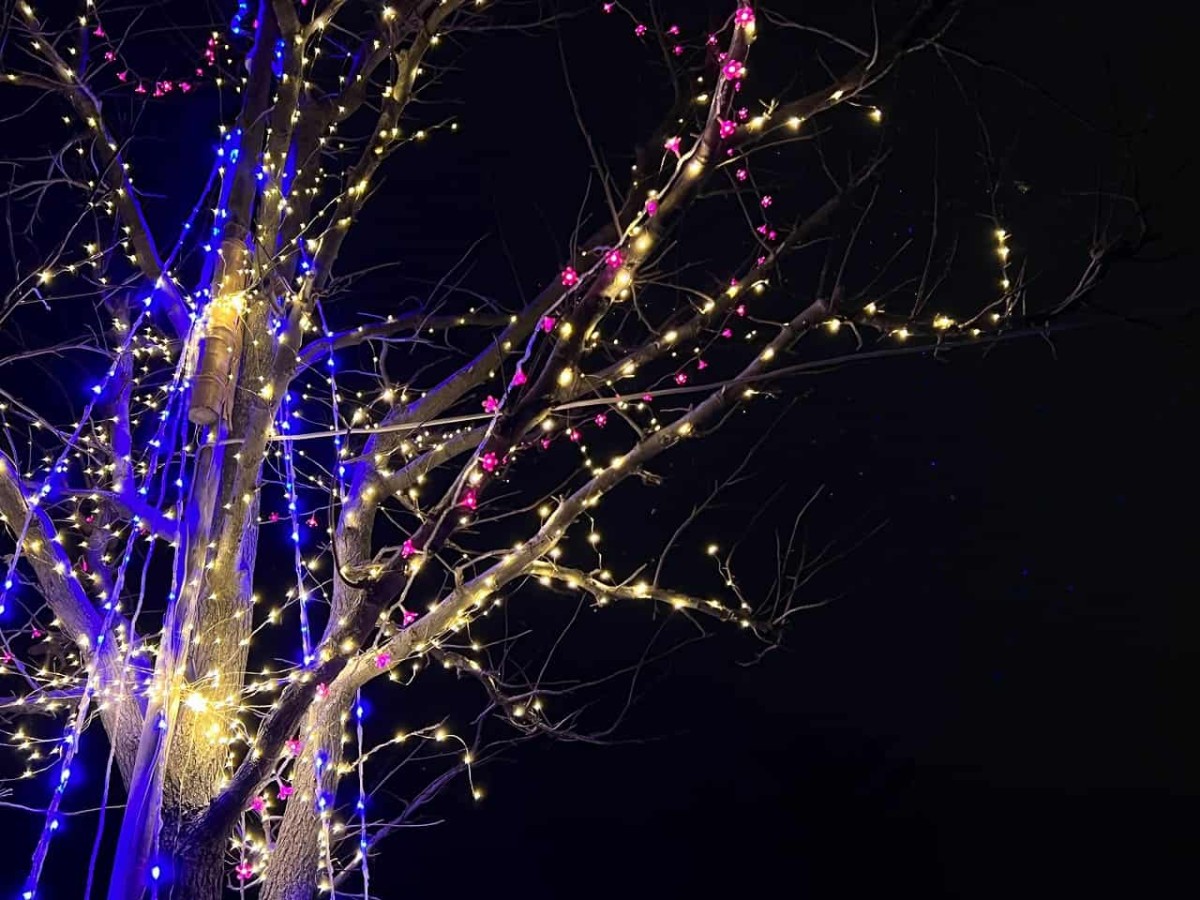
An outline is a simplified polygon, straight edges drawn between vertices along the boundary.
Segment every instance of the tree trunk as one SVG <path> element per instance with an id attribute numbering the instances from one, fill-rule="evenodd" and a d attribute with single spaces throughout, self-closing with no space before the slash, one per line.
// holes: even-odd
<path id="1" fill-rule="evenodd" d="M 304 797 L 298 793 L 290 803 L 270 858 L 267 878 L 260 900 L 311 900 L 321 876 L 319 842 L 321 829 L 320 818 L 311 793 Z M 312 778 L 311 769 L 307 777 Z"/>
<path id="2" fill-rule="evenodd" d="M 269 862 L 266 883 L 259 900 L 311 900 L 318 884 L 326 880 L 326 864 L 330 848 L 322 843 L 326 836 L 319 798 L 325 796 L 324 810 L 331 811 L 338 780 L 338 768 L 342 760 L 341 715 L 349 703 L 349 697 L 331 693 L 327 699 L 309 712 L 301 731 L 306 737 L 304 750 L 292 767 L 291 782 L 295 792 L 288 802 Z M 321 761 L 318 773 L 317 758 Z"/>
<path id="3" fill-rule="evenodd" d="M 164 878 L 169 882 L 170 897 L 191 900 L 222 900 L 224 885 L 224 861 L 226 845 L 226 835 L 217 833 L 205 834 L 184 826 L 172 844 L 168 844 L 167 837 L 175 830 L 164 824 L 163 834 L 162 857 L 169 862 L 169 871 L 164 872 Z"/>

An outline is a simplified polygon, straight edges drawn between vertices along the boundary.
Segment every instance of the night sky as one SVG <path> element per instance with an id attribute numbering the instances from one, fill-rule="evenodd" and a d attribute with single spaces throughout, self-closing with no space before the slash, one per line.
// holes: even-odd
<path id="1" fill-rule="evenodd" d="M 857 364 L 791 385 L 798 397 L 752 466 L 756 483 L 720 509 L 726 523 L 750 519 L 778 487 L 781 497 L 757 520 L 746 586 L 768 582 L 773 537 L 819 485 L 825 490 L 806 518 L 806 540 L 846 554 L 813 582 L 813 600 L 829 602 L 796 618 L 782 648 L 749 667 L 756 645 L 721 631 L 655 667 L 613 746 L 534 744 L 483 772 L 484 803 L 451 797 L 436 811 L 447 823 L 394 838 L 372 873 L 381 897 L 439 894 L 500 898 L 745 896 L 1106 897 L 1182 895 L 1193 881 L 1200 836 L 1200 742 L 1193 733 L 1190 697 L 1199 676 L 1193 420 L 1198 387 L 1192 258 L 1116 268 L 1098 297 L 1106 307 L 1146 321 L 1091 327 L 978 352 Z M 480 233 L 493 235 L 480 263 L 484 276 L 536 283 L 559 258 L 555 238 L 577 205 L 588 158 L 569 115 L 529 125 L 529 111 L 565 102 L 556 43 L 509 33 L 488 50 L 465 48 L 454 85 L 474 83 L 465 133 L 414 168 L 401 163 L 375 203 L 378 228 L 422 232 L 431 277 Z M 1186 25 L 1161 12 L 1070 3 L 975 3 L 953 43 L 1012 69 L 1086 118 L 1149 129 L 1142 148 L 1143 189 L 1166 252 L 1186 250 L 1185 200 L 1195 197 L 1194 148 L 1183 143 Z M 692 501 L 688 486 L 726 470 L 758 434 L 763 418 L 737 419 L 703 450 L 661 464 L 667 481 L 629 509 L 637 541 L 669 533 Z M 564 29 L 564 47 L 582 97 L 608 83 L 630 88 L 621 61 L 631 42 L 599 37 L 591 13 Z M 5 811 L 7 828 L 27 826 L 29 833 L 0 847 L 0 891 L 22 878 L 36 820 Z M 607 110 L 596 102 L 588 119 L 602 139 L 616 140 L 659 109 Z M 803 4 L 821 24 L 861 33 L 865 4 Z M 1036 186 L 1054 180 L 1069 165 L 1055 136 L 1022 174 Z M 189 160 L 188 122 L 165 113 L 161 139 L 175 162 Z M 469 75 L 503 60 L 512 68 L 487 84 Z M 997 105 L 1029 102 L 1012 86 L 996 92 Z M 45 897 L 74 897 L 52 872 Z M 162 178 L 153 156 L 143 156 L 147 180 Z M 378 276 L 366 288 L 385 296 L 389 282 Z"/>

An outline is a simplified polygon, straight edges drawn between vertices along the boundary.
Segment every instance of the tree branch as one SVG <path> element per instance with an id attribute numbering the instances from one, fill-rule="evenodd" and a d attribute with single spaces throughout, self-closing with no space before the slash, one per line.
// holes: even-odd
<path id="1" fill-rule="evenodd" d="M 536 577 L 557 581 L 573 590 L 582 590 L 594 596 L 601 606 L 612 600 L 648 600 L 666 605 L 678 610 L 688 610 L 712 617 L 724 622 L 734 622 L 745 628 L 751 628 L 757 631 L 767 629 L 770 623 L 755 623 L 746 612 L 732 609 L 713 599 L 701 599 L 688 594 L 658 587 L 647 582 L 618 585 L 608 583 L 580 570 L 563 567 L 545 560 L 537 560 L 530 565 L 529 574 Z"/>
<path id="2" fill-rule="evenodd" d="M 0 80 L 14 85 L 27 84 L 46 90 L 52 90 L 66 98 L 95 137 L 95 145 L 105 166 L 99 173 L 102 182 L 115 194 L 115 205 L 126 229 L 136 264 L 163 300 L 162 307 L 177 337 L 184 338 L 190 330 L 191 318 L 187 305 L 170 273 L 166 271 L 128 173 L 128 164 L 103 119 L 100 101 L 54 48 L 54 44 L 44 34 L 29 4 L 17 4 L 22 11 L 25 28 L 36 38 L 37 52 L 55 74 L 57 80 L 21 75 Z"/>
<path id="3" fill-rule="evenodd" d="M 73 572 L 70 558 L 56 538 L 54 525 L 47 513 L 39 507 L 31 508 L 21 489 L 19 477 L 10 459 L 0 452 L 0 518 L 12 531 L 15 524 L 29 520 L 22 553 L 35 572 L 44 600 L 61 623 L 65 635 L 97 669 L 98 693 L 107 703 L 101 707 L 104 723 L 114 747 L 122 774 L 128 778 L 132 772 L 142 714 L 140 702 L 134 697 L 132 680 L 121 669 L 123 661 L 115 635 L 102 633 L 104 619 L 91 604 Z M 110 687 L 116 687 L 116 696 L 106 695 Z"/>

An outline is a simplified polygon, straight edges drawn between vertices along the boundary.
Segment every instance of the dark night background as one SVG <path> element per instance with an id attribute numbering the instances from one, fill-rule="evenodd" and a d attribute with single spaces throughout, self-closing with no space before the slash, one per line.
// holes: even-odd
<path id="1" fill-rule="evenodd" d="M 1068 332 L 1049 345 L 1037 340 L 939 361 L 924 356 L 856 365 L 812 380 L 754 467 L 762 479 L 787 481 L 786 502 L 763 525 L 786 528 L 797 503 L 825 484 L 808 522 L 809 540 L 850 546 L 881 522 L 887 525 L 824 576 L 819 597 L 835 601 L 798 617 L 784 648 L 747 669 L 748 646 L 721 636 L 676 655 L 643 691 L 617 746 L 535 744 L 483 773 L 487 801 L 445 804 L 446 825 L 406 833 L 386 846 L 372 876 L 383 898 L 450 890 L 491 897 L 873 896 L 885 893 L 943 897 L 1163 896 L 1190 892 L 1200 840 L 1200 743 L 1193 734 L 1191 700 L 1200 672 L 1200 627 L 1194 566 L 1196 322 L 1177 314 L 1194 303 L 1191 258 L 1115 270 L 1100 294 L 1107 305 L 1154 320 Z M 500 234 L 535 280 L 554 262 L 553 225 L 572 216 L 588 157 L 568 116 L 548 130 L 525 115 L 564 101 L 555 41 L 509 34 L 498 49 L 466 49 L 464 71 L 504 59 L 508 76 L 475 85 L 463 138 L 424 156 L 419 170 L 398 171 L 376 203 L 383 229 L 422 227 L 436 268 L 482 232 Z M 974 3 L 953 42 L 1002 63 L 1094 120 L 1146 123 L 1142 186 L 1167 249 L 1184 249 L 1195 149 L 1185 141 L 1185 24 L 1155 3 L 1115 10 L 1071 0 L 1065 3 Z M 754 437 L 736 425 L 695 458 L 670 461 L 659 497 L 630 512 L 654 534 L 654 516 L 688 509 L 688 476 L 727 462 Z M 564 31 L 575 84 L 611 77 L 630 41 L 593 39 L 594 15 Z M 35 825 L 9 810 L 5 822 L 29 824 L 29 835 L 2 842 L 0 888 L 22 878 Z M 861 27 L 867 5 L 844 4 L 820 22 Z M 1056 178 L 1061 148 L 1049 140 L 1032 180 Z M 186 158 L 187 130 L 208 124 L 177 122 L 161 142 Z M 598 134 L 623 125 L 598 105 L 587 113 Z M 748 498 L 722 511 L 728 522 L 755 513 Z M 1019 91 L 997 91 L 997 103 L 1026 103 Z M 51 872 L 43 895 L 67 898 Z M 156 160 L 143 154 L 139 166 L 153 180 Z M 512 80 L 525 83 L 514 109 Z M 517 140 L 497 138 L 508 121 Z"/>

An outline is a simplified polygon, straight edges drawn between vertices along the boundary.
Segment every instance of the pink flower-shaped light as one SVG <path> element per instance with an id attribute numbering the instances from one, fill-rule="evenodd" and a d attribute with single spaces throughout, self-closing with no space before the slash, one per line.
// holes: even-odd
<path id="1" fill-rule="evenodd" d="M 572 267 L 568 266 L 561 271 L 561 282 L 563 286 L 570 287 L 576 285 L 579 281 L 579 276 L 576 270 Z"/>

